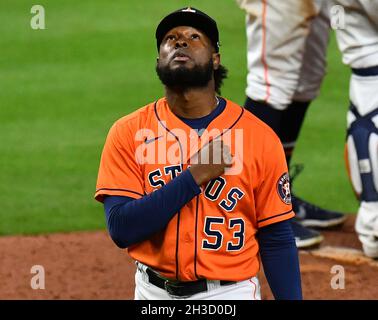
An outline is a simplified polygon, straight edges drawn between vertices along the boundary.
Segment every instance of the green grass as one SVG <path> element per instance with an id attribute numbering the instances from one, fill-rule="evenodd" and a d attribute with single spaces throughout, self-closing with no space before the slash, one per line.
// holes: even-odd
<path id="1" fill-rule="evenodd" d="M 45 1 L 40 2 L 46 9 L 46 30 L 31 30 L 30 25 L 30 9 L 35 1 L 17 0 L 2 0 L 0 4 L 0 135 L 1 139 L 0 160 L 1 169 L 0 180 L 0 234 L 28 234 L 105 228 L 102 206 L 93 200 L 99 160 L 106 133 L 115 120 L 162 95 L 163 90 L 154 72 L 156 53 L 154 34 L 157 23 L 168 12 L 189 3 L 176 0 L 154 1 L 127 0 Z M 348 102 L 348 71 L 342 64 L 333 39 L 331 44 L 329 58 L 329 73 L 323 85 L 321 95 L 309 111 L 293 162 L 305 162 L 306 168 L 295 184 L 297 193 L 319 204 L 342 211 L 356 211 L 356 205 L 346 175 L 342 158 L 346 109 Z M 223 95 L 239 103 L 243 104 L 246 70 L 244 24 L 244 14 L 233 1 L 193 0 L 190 4 L 206 11 L 217 20 L 220 28 L 222 61 L 229 69 L 230 73 L 223 90 Z"/>

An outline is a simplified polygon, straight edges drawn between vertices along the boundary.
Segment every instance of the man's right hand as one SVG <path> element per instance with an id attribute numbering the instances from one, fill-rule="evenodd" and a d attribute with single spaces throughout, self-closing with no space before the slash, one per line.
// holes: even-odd
<path id="1" fill-rule="evenodd" d="M 230 149 L 227 145 L 224 144 L 222 140 L 216 139 L 205 145 L 196 155 L 191 158 L 191 166 L 189 169 L 194 179 L 199 186 L 223 174 L 227 168 L 231 167 L 233 162 L 233 158 L 231 154 Z"/>

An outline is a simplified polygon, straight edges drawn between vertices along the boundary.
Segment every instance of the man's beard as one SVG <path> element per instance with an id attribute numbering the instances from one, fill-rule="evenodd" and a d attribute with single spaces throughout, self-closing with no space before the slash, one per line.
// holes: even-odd
<path id="1" fill-rule="evenodd" d="M 181 66 L 173 70 L 168 65 L 164 66 L 156 65 L 156 71 L 159 78 L 164 85 L 171 88 L 178 88 L 182 89 L 206 87 L 210 80 L 212 79 L 214 71 L 213 68 L 213 62 L 211 58 L 208 63 L 204 65 L 197 65 L 193 68 L 189 69 L 184 66 Z"/>

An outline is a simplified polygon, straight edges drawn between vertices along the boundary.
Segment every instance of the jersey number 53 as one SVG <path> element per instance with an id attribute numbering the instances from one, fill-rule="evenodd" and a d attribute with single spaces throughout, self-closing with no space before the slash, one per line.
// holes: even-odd
<path id="1" fill-rule="evenodd" d="M 210 239 L 204 239 L 202 242 L 202 249 L 207 250 L 211 250 L 215 251 L 219 250 L 222 246 L 224 241 L 224 236 L 221 231 L 214 228 L 218 225 L 225 225 L 225 217 L 217 217 L 207 216 L 205 219 L 204 228 L 204 232 Z M 232 231 L 232 239 L 226 242 L 226 251 L 237 251 L 242 249 L 244 245 L 245 233 L 245 224 L 243 218 L 233 218 L 229 219 L 227 228 Z"/>

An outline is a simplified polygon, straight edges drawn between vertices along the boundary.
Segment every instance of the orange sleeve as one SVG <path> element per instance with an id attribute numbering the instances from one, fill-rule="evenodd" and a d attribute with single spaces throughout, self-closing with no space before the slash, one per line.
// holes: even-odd
<path id="1" fill-rule="evenodd" d="M 258 228 L 294 217 L 294 213 L 292 209 L 291 200 L 289 176 L 285 157 L 282 145 L 278 137 L 275 134 L 272 139 L 272 134 L 270 138 L 265 140 L 265 151 L 262 158 L 263 164 L 263 175 L 261 183 L 255 194 L 256 204 L 257 224 Z"/>
<path id="2" fill-rule="evenodd" d="M 127 124 L 122 123 L 122 129 L 117 121 L 111 128 L 108 134 L 102 153 L 98 175 L 95 195 L 95 199 L 101 202 L 103 202 L 105 195 L 112 195 L 132 197 L 136 199 L 141 198 L 144 194 L 143 180 L 140 167 L 135 158 L 135 153 L 134 138 L 130 130 L 128 129 Z"/>

